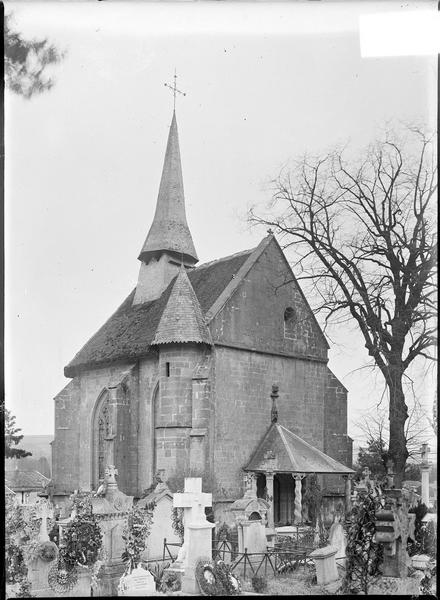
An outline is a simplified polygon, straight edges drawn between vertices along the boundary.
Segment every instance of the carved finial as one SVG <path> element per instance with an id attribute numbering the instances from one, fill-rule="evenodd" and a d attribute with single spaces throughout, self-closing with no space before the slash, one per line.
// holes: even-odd
<path id="1" fill-rule="evenodd" d="M 273 235 L 274 232 L 273 232 L 272 228 L 269 228 L 268 227 L 267 232 L 269 235 Z"/>
<path id="2" fill-rule="evenodd" d="M 272 398 L 271 420 L 272 424 L 278 421 L 278 412 L 276 404 L 276 399 L 279 397 L 278 392 L 279 388 L 277 385 L 273 385 L 272 388 L 271 398 Z"/>

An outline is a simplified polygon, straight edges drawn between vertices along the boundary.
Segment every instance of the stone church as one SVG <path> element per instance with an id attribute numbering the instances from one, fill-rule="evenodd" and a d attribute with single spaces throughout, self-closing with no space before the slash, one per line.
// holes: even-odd
<path id="1" fill-rule="evenodd" d="M 116 465 L 120 490 L 139 498 L 159 472 L 163 481 L 181 482 L 184 475 L 203 476 L 204 491 L 212 492 L 216 517 L 223 515 L 232 502 L 243 495 L 245 474 L 252 474 L 259 495 L 272 499 L 271 519 L 275 525 L 290 524 L 299 518 L 293 509 L 307 486 L 308 474 L 317 473 L 328 497 L 344 498 L 351 469 L 351 440 L 347 435 L 347 391 L 328 367 L 328 343 L 274 235 L 270 232 L 256 247 L 200 265 L 186 217 L 177 122 L 173 112 L 154 218 L 138 258 L 140 266 L 137 284 L 118 309 L 65 367 L 64 374 L 71 380 L 55 398 L 55 438 L 53 444 L 53 480 L 55 501 L 60 502 L 76 489 L 97 489 L 103 479 L 106 465 Z"/>

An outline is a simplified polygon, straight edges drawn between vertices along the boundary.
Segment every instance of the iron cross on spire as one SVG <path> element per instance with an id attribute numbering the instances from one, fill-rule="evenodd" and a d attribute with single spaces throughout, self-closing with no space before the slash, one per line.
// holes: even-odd
<path id="1" fill-rule="evenodd" d="M 164 85 L 173 91 L 174 101 L 174 109 L 175 111 L 176 101 L 176 93 L 183 94 L 181 95 L 186 96 L 186 93 L 180 90 L 176 87 L 177 77 L 176 71 L 175 69 L 174 78 L 174 83 L 175 84 L 171 85 L 167 83 L 164 83 Z"/>

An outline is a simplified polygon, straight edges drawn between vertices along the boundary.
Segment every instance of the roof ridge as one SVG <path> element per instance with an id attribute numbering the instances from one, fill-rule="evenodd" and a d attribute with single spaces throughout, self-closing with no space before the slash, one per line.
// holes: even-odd
<path id="1" fill-rule="evenodd" d="M 294 466 L 296 462 L 292 453 L 291 450 L 288 445 L 283 431 L 281 430 L 285 428 L 281 425 L 282 424 L 276 423 L 276 429 L 277 429 L 285 447 L 292 463 Z"/>
<path id="2" fill-rule="evenodd" d="M 275 237 L 271 234 L 262 239 L 258 245 L 251 252 L 246 260 L 235 275 L 229 282 L 224 289 L 208 310 L 205 315 L 206 322 L 209 323 L 214 317 L 223 307 L 236 290 L 241 283 L 243 279 L 254 265 L 265 250 Z"/>
<path id="3" fill-rule="evenodd" d="M 286 427 L 280 424 L 278 425 L 283 429 L 289 434 L 293 436 L 298 439 L 302 443 L 316 452 L 323 455 L 327 461 L 329 459 L 337 464 L 341 464 L 343 466 L 347 466 L 342 463 L 336 459 L 326 454 L 324 451 L 317 448 L 290 430 Z M 346 468 L 350 469 L 350 467 Z"/>
<path id="4" fill-rule="evenodd" d="M 200 269 L 206 268 L 218 263 L 245 255 L 246 254 L 250 254 L 255 251 L 256 247 L 238 252 L 228 256 L 219 258 L 202 264 L 190 270 L 190 274 L 195 271 L 202 270 Z"/>

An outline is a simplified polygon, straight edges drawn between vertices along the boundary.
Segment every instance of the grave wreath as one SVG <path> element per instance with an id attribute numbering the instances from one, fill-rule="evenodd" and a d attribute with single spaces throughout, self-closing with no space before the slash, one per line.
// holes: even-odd
<path id="1" fill-rule="evenodd" d="M 56 558 L 57 554 L 57 547 L 55 543 L 51 541 L 47 541 L 40 544 L 38 551 L 38 555 L 43 561 L 50 562 Z"/>
<path id="2" fill-rule="evenodd" d="M 241 585 L 239 579 L 232 573 L 227 565 L 221 560 L 214 562 L 207 558 L 202 558 L 197 561 L 195 572 L 195 576 L 202 594 L 209 596 L 222 596 L 239 595 L 241 591 Z"/>
<path id="3" fill-rule="evenodd" d="M 63 560 L 61 555 L 59 560 L 50 570 L 48 576 L 48 583 L 51 589 L 58 594 L 62 594 L 71 590 L 76 584 L 78 580 L 78 574 L 76 566 L 72 565 L 67 565 Z"/>
<path id="4" fill-rule="evenodd" d="M 208 596 L 223 595 L 223 586 L 218 582 L 214 572 L 214 564 L 210 559 L 206 558 L 207 559 L 199 559 L 196 565 L 195 576 L 202 594 Z"/>
<path id="5" fill-rule="evenodd" d="M 123 531 L 122 538 L 125 543 L 125 549 L 121 557 L 127 565 L 126 571 L 129 573 L 138 566 L 141 560 L 141 556 L 146 547 L 147 540 L 150 533 L 151 527 L 153 520 L 153 513 L 155 502 L 149 504 L 144 508 L 135 506 L 129 511 L 126 524 Z"/>
<path id="6" fill-rule="evenodd" d="M 92 566 L 98 559 L 98 555 L 102 545 L 102 533 L 92 513 L 78 513 L 73 520 L 65 533 L 64 544 L 61 551 L 63 559 L 67 566 L 81 565 L 88 567 Z"/>

